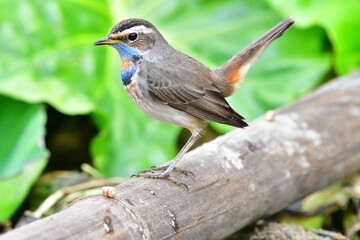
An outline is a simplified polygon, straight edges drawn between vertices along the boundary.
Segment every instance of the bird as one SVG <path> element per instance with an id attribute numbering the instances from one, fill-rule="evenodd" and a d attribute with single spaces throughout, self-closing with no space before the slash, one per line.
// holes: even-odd
<path id="1" fill-rule="evenodd" d="M 162 166 L 153 166 L 149 169 L 141 171 L 133 176 L 155 179 L 167 179 L 178 185 L 183 185 L 188 189 L 186 185 L 170 177 L 170 173 L 175 170 L 186 174 L 193 172 L 176 167 L 185 154 L 200 137 L 208 121 L 215 122 L 241 128 L 248 126 L 243 117 L 234 110 L 225 99 L 235 93 L 242 83 L 249 69 L 269 45 L 278 38 L 295 23 L 291 16 L 279 23 L 216 69 L 211 69 L 193 58 L 177 50 L 171 46 L 153 24 L 146 20 L 138 18 L 125 19 L 116 24 L 110 31 L 107 36 L 94 42 L 93 45 L 108 45 L 116 49 L 120 55 L 121 61 L 121 77 L 124 88 L 133 103 L 145 113 L 155 119 L 185 128 L 191 132 L 191 136 L 181 150 L 169 164 Z"/>

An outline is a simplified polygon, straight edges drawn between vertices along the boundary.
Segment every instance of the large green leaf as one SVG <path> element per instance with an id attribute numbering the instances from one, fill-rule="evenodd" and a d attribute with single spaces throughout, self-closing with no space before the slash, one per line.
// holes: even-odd
<path id="1" fill-rule="evenodd" d="M 282 19 L 263 1 L 238 1 L 234 0 L 218 1 L 147 0 L 143 1 L 110 0 L 106 1 L 54 0 L 3 0 L 0 4 L 0 13 L 3 19 L 0 23 L 0 41 L 7 44 L 0 45 L 1 56 L 0 63 L 0 93 L 30 102 L 47 102 L 63 112 L 69 114 L 91 113 L 100 129 L 100 133 L 91 145 L 96 166 L 107 175 L 129 175 L 145 167 L 163 162 L 174 156 L 177 136 L 180 128 L 158 122 L 145 115 L 131 103 L 121 85 L 120 72 L 120 59 L 117 52 L 109 47 L 91 47 L 92 42 L 105 36 L 114 24 L 122 19 L 130 17 L 139 17 L 147 19 L 154 23 L 174 47 L 196 58 L 210 67 L 217 67 Z M 269 48 L 250 72 L 241 90 L 229 100 L 237 110 L 249 120 L 261 115 L 268 109 L 283 105 L 316 86 L 330 69 L 330 55 L 323 50 L 324 33 L 321 29 L 301 30 L 293 28 Z M 226 126 L 215 125 L 222 131 L 227 130 Z"/>
<path id="2" fill-rule="evenodd" d="M 263 2 L 245 1 L 241 2 L 235 1 L 171 1 L 152 1 L 153 8 L 146 10 L 150 3 L 141 1 L 132 1 L 128 4 L 113 8 L 112 13 L 115 17 L 119 8 L 126 17 L 141 17 L 149 20 L 155 24 L 172 46 L 198 59 L 210 67 L 216 68 L 244 47 L 259 37 L 279 21 L 282 20 Z M 255 67 L 257 72 L 251 70 L 244 87 L 229 100 L 235 108 L 249 120 L 256 118 L 268 110 L 284 105 L 314 88 L 321 82 L 330 69 L 330 54 L 324 51 L 324 33 L 321 29 L 303 30 L 291 29 L 284 38 L 275 42 Z M 139 152 L 144 152 L 143 160 L 151 159 L 147 166 L 163 161 L 157 155 L 170 147 L 161 142 L 162 135 L 167 139 L 171 139 L 171 134 L 166 131 L 161 131 L 164 126 L 161 122 L 147 136 L 139 125 L 149 129 L 150 124 L 146 126 L 139 120 L 143 118 L 140 112 L 132 106 L 126 110 L 125 104 L 122 108 L 124 111 L 118 119 L 129 111 L 139 114 L 128 120 L 124 118 L 113 123 L 115 128 L 121 124 L 126 126 L 119 140 L 112 144 L 125 143 L 120 146 L 105 145 L 108 141 L 98 139 L 93 148 L 98 158 L 98 167 L 112 175 L 118 173 L 122 166 L 137 168 L 139 164 L 130 164 L 134 159 L 138 159 Z M 232 128 L 224 125 L 216 124 L 217 130 L 224 131 Z M 119 157 L 118 161 L 111 162 L 106 160 L 107 156 Z M 120 75 L 120 67 L 115 67 L 116 76 Z M 146 140 L 144 145 L 139 144 L 141 139 Z M 158 14 L 153 14 L 152 9 L 156 9 Z M 114 60 L 109 58 L 109 66 Z M 159 143 L 163 149 L 158 150 Z M 127 98 L 120 101 L 128 102 Z M 105 156 L 100 153 L 108 152 Z M 109 49 L 116 55 L 116 51 Z M 110 132 L 109 137 L 115 133 Z M 160 141 L 154 141 L 157 137 Z M 135 145 L 129 145 L 132 141 Z M 121 111 L 118 107 L 116 111 Z M 129 125 L 134 127 L 129 129 Z"/>
<path id="3" fill-rule="evenodd" d="M 325 32 L 319 28 L 303 30 L 297 28 L 296 23 L 284 36 L 272 43 L 249 72 L 243 85 L 238 92 L 228 99 L 232 106 L 249 121 L 263 114 L 268 110 L 276 108 L 290 102 L 318 86 L 331 69 L 331 55 L 326 50 L 327 44 Z M 196 1 L 179 4 L 179 10 L 173 10 L 174 13 L 181 12 L 181 14 L 173 14 L 167 19 L 165 25 L 161 20 L 159 23 L 170 42 L 177 48 L 198 59 L 210 67 L 216 68 L 267 31 L 282 19 L 289 16 L 279 17 L 264 1 L 221 1 L 215 2 Z M 219 131 L 226 131 L 234 128 L 225 125 L 213 124 Z"/>
<path id="4" fill-rule="evenodd" d="M 93 145 L 93 151 L 96 165 L 107 175 L 129 175 L 143 167 L 143 160 L 152 159 L 150 164 L 145 162 L 147 166 L 165 161 L 175 154 L 175 137 L 178 131 L 176 127 L 156 122 L 143 114 L 133 105 L 126 95 L 121 85 L 120 72 L 120 61 L 117 53 L 109 48 L 96 48 L 92 46 L 92 42 L 106 34 L 122 13 L 111 12 L 113 3 L 119 9 L 125 9 L 121 2 L 94 1 L 86 4 L 82 1 L 32 0 L 23 0 L 15 1 L 10 0 L 0 2 L 0 15 L 4 17 L 0 24 L 1 42 L 6 43 L 0 46 L 2 57 L 0 61 L 0 93 L 30 102 L 46 102 L 52 105 L 62 112 L 70 114 L 94 113 L 101 132 Z"/>
<path id="5" fill-rule="evenodd" d="M 46 119 L 45 112 L 42 105 L 31 105 L 15 100 L 0 96 L 0 179 L 0 196 L 2 196 L 0 203 L 0 221 L 6 221 L 15 211 L 25 198 L 31 186 L 41 173 L 47 162 L 48 153 L 45 148 L 43 139 L 45 132 L 44 128 Z"/>
<path id="6" fill-rule="evenodd" d="M 360 34 L 358 34 L 360 26 L 360 1 L 356 0 L 345 0 L 341 1 L 337 0 L 296 0 L 292 1 L 282 0 L 267 0 L 274 8 L 284 15 L 293 15 L 297 20 L 298 26 L 304 27 L 319 26 L 325 29 L 334 49 L 334 59 L 335 69 L 338 74 L 346 74 L 359 67 L 360 67 Z"/>

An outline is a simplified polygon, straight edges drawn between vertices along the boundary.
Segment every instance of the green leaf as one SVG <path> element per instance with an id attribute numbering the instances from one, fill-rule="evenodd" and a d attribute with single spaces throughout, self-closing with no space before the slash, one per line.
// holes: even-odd
<path id="1" fill-rule="evenodd" d="M 42 105 L 31 105 L 0 96 L 0 143 L 0 196 L 3 196 L 0 202 L 0 222 L 9 219 L 25 198 L 32 185 L 41 173 L 47 162 L 48 153 L 45 148 L 43 139 L 45 132 L 44 125 L 45 127 L 46 116 Z"/>
<path id="2" fill-rule="evenodd" d="M 241 88 L 232 96 L 228 100 L 237 112 L 244 116 L 248 122 L 262 115 L 268 110 L 277 108 L 293 101 L 318 86 L 331 69 L 331 54 L 325 50 L 328 44 L 325 33 L 321 28 L 314 28 L 305 30 L 297 28 L 297 23 L 279 39 L 274 41 L 250 70 Z M 183 3 L 181 15 L 172 21 L 168 19 L 165 23 L 159 22 L 160 31 L 164 32 L 171 45 L 193 57 L 201 61 L 208 66 L 215 68 L 222 64 L 239 51 L 258 38 L 284 18 L 279 16 L 263 1 L 230 1 L 206 2 L 197 1 L 190 3 Z M 226 125 L 212 124 L 222 133 L 234 128 Z"/>
<path id="3" fill-rule="evenodd" d="M 46 102 L 52 105 L 62 112 L 69 114 L 92 113 L 101 131 L 99 135 L 92 145 L 95 163 L 108 176 L 119 175 L 128 176 L 146 166 L 162 163 L 175 155 L 175 140 L 179 131 L 176 127 L 161 123 L 146 116 L 131 103 L 122 87 L 120 75 L 120 60 L 117 52 L 109 48 L 92 47 L 92 43 L 99 38 L 104 36 L 118 20 L 118 16 L 126 16 L 120 12 L 111 12 L 113 4 L 121 11 L 126 10 L 126 2 L 94 1 L 87 3 L 75 0 L 67 1 L 50 0 L 45 2 L 38 0 L 21 0 L 17 1 L 7 0 L 0 3 L 0 14 L 5 18 L 0 24 L 1 42 L 7 43 L 0 46 L 1 57 L 0 62 L 0 70 L 2 74 L 0 81 L 0 93 L 29 102 Z M 150 158 L 150 162 L 142 162 Z"/>
<path id="4" fill-rule="evenodd" d="M 305 1 L 301 0 L 290 1 L 282 0 L 267 0 L 275 9 L 285 16 L 290 15 L 294 16 L 299 27 L 307 28 L 313 26 L 319 26 L 325 29 L 334 49 L 334 62 L 336 72 L 341 75 L 348 73 L 360 66 L 360 35 L 357 34 L 360 26 L 360 1 L 356 0 L 346 0 L 342 1 L 334 0 L 309 0 Z"/>
<path id="5" fill-rule="evenodd" d="M 282 19 L 274 14 L 274 11 L 261 1 L 221 1 L 214 1 L 210 3 L 205 1 L 174 1 L 170 2 L 152 1 L 156 7 L 162 6 L 155 15 L 150 11 L 140 11 L 146 8 L 148 2 L 136 2 L 136 6 L 132 5 L 133 1 L 121 8 L 131 15 L 147 19 L 154 23 L 171 45 L 211 67 L 216 68 L 267 31 Z M 291 29 L 285 36 L 275 42 L 269 48 L 250 72 L 242 89 L 229 99 L 234 108 L 249 121 L 263 114 L 268 110 L 284 105 L 318 86 L 330 69 L 330 54 L 324 51 L 324 31 L 320 29 L 303 30 Z M 118 119 L 103 138 L 99 138 L 94 142 L 93 151 L 98 168 L 112 175 L 128 171 L 133 172 L 141 165 L 135 161 L 140 158 L 150 161 L 140 166 L 147 167 L 166 160 L 166 158 L 155 157 L 154 151 L 159 153 L 172 146 L 166 141 L 161 141 L 162 130 L 166 129 L 167 139 L 175 138 L 177 131 L 168 134 L 168 126 L 161 123 L 149 135 L 145 135 L 143 130 L 138 132 L 139 125 L 144 126 L 141 121 L 142 113 L 131 105 L 125 112 L 111 115 L 119 115 Z M 214 124 L 217 130 L 225 132 L 233 128 L 225 125 Z M 122 102 L 122 109 L 127 108 L 128 99 L 123 94 L 117 102 Z M 120 125 L 126 126 L 122 134 L 110 131 Z M 106 138 L 118 139 L 115 144 L 122 142 L 121 146 L 112 146 Z M 127 121 L 121 117 L 131 112 L 138 114 Z M 116 72 L 115 76 L 121 75 L 119 67 L 115 67 L 110 72 Z M 109 58 L 107 66 L 111 65 L 114 61 L 120 61 L 116 55 L 117 60 Z M 106 156 L 119 157 L 116 161 L 109 161 Z M 129 132 L 128 126 L 135 125 Z M 143 156 L 139 157 L 139 152 L 144 152 Z M 128 170 L 123 170 L 122 166 L 127 166 Z M 140 139 L 145 139 L 143 146 Z M 117 54 L 115 50 L 111 49 L 113 53 Z M 148 125 L 152 120 L 148 119 Z M 118 107 L 116 111 L 121 112 Z M 126 147 L 123 143 L 127 143 Z"/>
<path id="6" fill-rule="evenodd" d="M 324 213 L 321 215 L 317 215 L 305 217 L 293 216 L 288 215 L 284 215 L 279 218 L 279 222 L 281 223 L 288 224 L 292 224 L 301 225 L 305 227 L 316 229 L 323 227 L 326 218 Z"/>
<path id="7" fill-rule="evenodd" d="M 117 52 L 109 47 L 93 47 L 92 42 L 105 36 L 118 21 L 125 18 L 136 17 L 144 18 L 154 23 L 171 45 L 215 69 L 282 19 L 265 1 L 239 1 L 235 0 L 217 1 L 148 0 L 144 1 L 110 0 L 106 1 L 54 0 L 5 0 L 0 2 L 0 13 L 4 20 L 0 22 L 0 41 L 7 44 L 0 45 L 1 56 L 0 61 L 0 94 L 23 100 L 31 103 L 44 102 L 49 103 L 63 113 L 72 114 L 91 113 L 101 132 L 92 143 L 93 162 L 102 172 L 109 176 L 119 175 L 127 176 L 143 168 L 162 163 L 174 157 L 179 128 L 158 122 L 142 113 L 130 100 L 123 89 L 120 76 L 120 59 Z M 256 118 L 267 110 L 287 103 L 318 85 L 330 68 L 330 55 L 324 51 L 324 33 L 321 29 L 301 30 L 293 28 L 273 44 L 249 73 L 242 89 L 229 100 L 237 111 L 249 120 Z M 229 130 L 227 126 L 216 124 L 217 129 L 223 132 Z"/>

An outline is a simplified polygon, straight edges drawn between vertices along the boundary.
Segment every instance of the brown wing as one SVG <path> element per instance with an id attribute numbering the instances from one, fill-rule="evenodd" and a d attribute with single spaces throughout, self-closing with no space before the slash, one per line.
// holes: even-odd
<path id="1" fill-rule="evenodd" d="M 204 120 L 216 122 L 238 127 L 244 127 L 248 125 L 243 120 L 244 118 L 233 110 L 221 94 L 219 90 L 213 83 L 211 79 L 211 70 L 195 60 L 183 54 L 179 53 L 178 58 L 169 60 L 165 63 L 147 63 L 147 76 L 149 92 L 153 99 L 168 105 L 174 108 L 188 113 Z"/>

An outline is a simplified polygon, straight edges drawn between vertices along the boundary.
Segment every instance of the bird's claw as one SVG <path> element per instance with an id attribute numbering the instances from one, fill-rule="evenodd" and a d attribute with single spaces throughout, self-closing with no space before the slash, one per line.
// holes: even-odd
<path id="1" fill-rule="evenodd" d="M 154 165 L 150 167 L 152 168 L 144 170 L 139 172 L 138 174 L 147 173 L 155 173 L 161 171 L 161 172 L 165 172 L 167 170 L 168 166 L 163 166 L 159 167 Z M 173 170 L 183 174 L 186 176 L 191 175 L 195 178 L 196 178 L 195 174 L 192 171 L 183 169 L 181 168 L 174 167 Z M 137 174 L 132 175 L 133 176 Z"/>
<path id="2" fill-rule="evenodd" d="M 169 176 L 169 174 L 164 172 L 167 170 L 168 166 L 156 167 L 158 166 L 152 166 L 150 169 L 144 170 L 132 175 L 131 178 L 134 177 L 139 178 L 137 177 L 141 177 L 153 179 L 166 179 L 172 182 L 176 185 L 178 186 L 182 185 L 183 186 L 189 191 L 189 189 L 187 185 L 183 183 L 177 181 Z M 187 175 L 186 176 L 190 174 L 195 178 L 195 177 L 194 173 L 188 170 L 177 168 L 176 167 L 172 169 L 185 175 Z"/>

